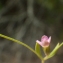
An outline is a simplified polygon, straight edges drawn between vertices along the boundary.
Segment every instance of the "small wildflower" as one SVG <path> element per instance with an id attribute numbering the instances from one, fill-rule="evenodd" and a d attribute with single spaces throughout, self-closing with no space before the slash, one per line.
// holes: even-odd
<path id="1" fill-rule="evenodd" d="M 45 55 L 49 55 L 50 51 L 50 48 L 51 36 L 49 38 L 45 35 L 41 37 L 41 41 L 37 40 L 36 41 L 39 45 L 43 47 L 43 52 L 44 50 Z"/>
<path id="2" fill-rule="evenodd" d="M 36 41 L 37 43 L 43 47 L 49 47 L 51 40 L 51 36 L 48 38 L 45 34 L 43 37 L 42 35 L 41 41 L 37 40 Z"/>

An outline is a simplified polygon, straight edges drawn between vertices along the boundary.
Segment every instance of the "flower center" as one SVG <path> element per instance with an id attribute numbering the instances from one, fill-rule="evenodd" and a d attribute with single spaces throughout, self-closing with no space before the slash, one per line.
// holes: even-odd
<path id="1" fill-rule="evenodd" d="M 41 44 L 44 46 L 49 46 L 49 43 L 47 42 L 45 42 Z"/>

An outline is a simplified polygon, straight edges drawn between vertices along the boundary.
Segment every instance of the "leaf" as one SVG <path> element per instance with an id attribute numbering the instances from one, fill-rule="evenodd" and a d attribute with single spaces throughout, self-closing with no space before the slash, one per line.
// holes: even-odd
<path id="1" fill-rule="evenodd" d="M 58 43 L 51 53 L 46 57 L 43 59 L 48 59 L 52 57 L 56 54 L 58 50 L 63 44 L 63 43 L 60 44 Z"/>
<path id="2" fill-rule="evenodd" d="M 50 46 L 48 47 L 43 48 L 43 49 L 45 55 L 49 55 L 50 51 Z"/>
<path id="3" fill-rule="evenodd" d="M 40 46 L 36 41 L 35 49 L 36 53 L 42 57 L 41 50 L 40 51 Z"/>

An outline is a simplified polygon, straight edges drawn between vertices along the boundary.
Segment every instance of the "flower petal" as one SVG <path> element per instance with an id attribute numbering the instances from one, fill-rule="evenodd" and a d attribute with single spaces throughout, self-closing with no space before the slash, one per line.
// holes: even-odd
<path id="1" fill-rule="evenodd" d="M 45 34 L 43 37 L 42 35 L 41 42 L 43 41 L 47 41 L 48 39 L 48 38 Z"/>
<path id="2" fill-rule="evenodd" d="M 48 47 L 49 46 L 49 42 L 42 42 L 42 47 Z"/>
<path id="3" fill-rule="evenodd" d="M 42 43 L 38 40 L 36 40 L 37 43 L 42 46 Z"/>
<path id="4" fill-rule="evenodd" d="M 49 44 L 51 41 L 51 35 L 48 40 Z"/>

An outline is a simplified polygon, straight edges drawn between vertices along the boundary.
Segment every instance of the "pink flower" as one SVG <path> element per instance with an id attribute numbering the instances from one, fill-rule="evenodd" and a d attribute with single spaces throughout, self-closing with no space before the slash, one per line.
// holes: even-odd
<path id="1" fill-rule="evenodd" d="M 51 36 L 48 38 L 45 34 L 43 37 L 42 35 L 41 41 L 37 40 L 36 41 L 37 43 L 43 47 L 48 47 L 50 44 L 51 40 Z"/>

